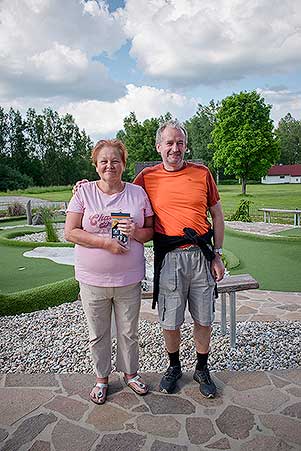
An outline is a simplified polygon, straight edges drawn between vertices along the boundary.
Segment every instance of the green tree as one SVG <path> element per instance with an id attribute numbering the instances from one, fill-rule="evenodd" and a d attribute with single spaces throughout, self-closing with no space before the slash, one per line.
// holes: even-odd
<path id="1" fill-rule="evenodd" d="M 6 155 L 6 145 L 8 132 L 7 119 L 7 115 L 5 111 L 1 106 L 0 108 L 0 157 L 5 157 Z"/>
<path id="2" fill-rule="evenodd" d="M 196 114 L 184 124 L 188 132 L 189 141 L 188 146 L 192 151 L 190 157 L 194 159 L 199 159 L 206 165 L 212 168 L 213 164 L 214 147 L 208 145 L 212 143 L 212 138 L 211 134 L 213 130 L 219 105 L 219 102 L 215 103 L 212 99 L 208 105 L 199 104 Z"/>
<path id="3" fill-rule="evenodd" d="M 301 121 L 293 118 L 289 112 L 286 116 L 279 121 L 278 128 L 276 129 L 276 133 L 279 139 L 280 145 L 280 152 L 279 163 L 286 164 L 294 164 L 301 163 Z"/>
<path id="4" fill-rule="evenodd" d="M 7 138 L 7 143 L 6 143 L 8 155 L 10 156 L 11 167 L 17 170 L 22 174 L 27 175 L 30 173 L 30 159 L 28 151 L 26 147 L 25 132 L 25 122 L 20 112 L 17 109 L 16 111 L 12 108 L 9 109 L 7 120 L 8 133 Z"/>
<path id="5" fill-rule="evenodd" d="M 128 151 L 128 158 L 127 167 L 124 176 L 126 180 L 132 180 L 135 175 L 135 165 L 139 162 L 156 161 L 160 159 L 156 150 L 155 141 L 156 131 L 160 124 L 161 123 L 171 118 L 170 112 L 158 118 L 146 119 L 142 124 L 138 121 L 134 112 L 131 112 L 129 116 L 125 117 L 124 122 L 124 129 L 119 131 L 116 136 L 119 139 L 124 143 Z"/>
<path id="6" fill-rule="evenodd" d="M 242 189 L 242 193 L 246 195 L 246 189 L 247 181 L 251 179 L 258 179 L 266 174 L 271 165 L 277 161 L 279 154 L 279 143 L 273 131 L 273 123 L 270 117 L 271 106 L 266 104 L 264 100 L 255 90 L 251 92 L 241 92 L 238 94 L 234 94 L 226 98 L 221 102 L 221 106 L 216 116 L 216 122 L 212 133 L 213 143 L 209 146 L 214 146 L 215 150 L 214 157 L 214 163 L 217 168 L 224 167 L 226 174 L 234 174 L 237 178 L 241 179 Z"/>
<path id="7" fill-rule="evenodd" d="M 44 186 L 43 161 L 43 135 L 44 131 L 43 120 L 42 115 L 36 113 L 35 109 L 29 108 L 26 114 L 25 127 L 25 135 L 26 145 L 28 153 L 30 160 L 30 168 L 28 174 L 33 180 L 35 186 Z"/>
<path id="8" fill-rule="evenodd" d="M 68 114 L 61 116 L 50 108 L 45 109 L 40 115 L 32 108 L 28 109 L 24 120 L 19 112 L 12 109 L 7 113 L 0 106 L 0 158 L 2 179 L 1 184 L 1 189 L 25 188 L 28 184 L 41 186 L 48 185 L 72 184 L 80 178 L 94 179 L 95 171 L 91 163 L 90 156 L 93 144 L 90 138 L 84 131 L 80 131 L 72 115 Z"/>

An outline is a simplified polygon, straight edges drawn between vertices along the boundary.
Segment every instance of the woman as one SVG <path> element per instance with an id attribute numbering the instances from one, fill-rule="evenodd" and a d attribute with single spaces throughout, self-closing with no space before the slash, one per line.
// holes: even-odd
<path id="1" fill-rule="evenodd" d="M 96 372 L 96 383 L 90 394 L 90 399 L 97 404 L 103 404 L 106 399 L 108 387 L 108 377 L 111 371 L 111 312 L 114 307 L 117 341 L 117 355 L 116 364 L 117 370 L 123 372 L 126 384 L 138 394 L 143 396 L 149 390 L 138 373 L 138 321 L 141 298 L 140 283 L 144 276 L 144 250 L 143 243 L 151 239 L 153 234 L 152 221 L 153 213 L 147 195 L 141 187 L 122 181 L 122 175 L 126 164 L 127 150 L 120 140 L 102 140 L 97 143 L 92 152 L 92 160 L 100 179 L 96 181 L 83 184 L 77 189 L 68 206 L 65 228 L 65 238 L 75 244 L 75 275 L 80 284 L 80 291 L 83 307 L 88 323 L 90 347 Z M 112 216 L 121 213 L 130 218 L 119 221 L 118 232 L 128 243 L 112 237 Z"/>

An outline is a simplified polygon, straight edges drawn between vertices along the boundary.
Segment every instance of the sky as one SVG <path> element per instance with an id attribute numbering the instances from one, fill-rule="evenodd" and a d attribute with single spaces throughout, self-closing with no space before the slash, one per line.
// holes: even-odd
<path id="1" fill-rule="evenodd" d="M 140 121 L 169 112 L 182 122 L 195 114 L 198 104 L 207 105 L 211 99 L 218 101 L 236 92 L 256 90 L 272 106 L 271 115 L 275 125 L 289 112 L 297 119 L 301 119 L 301 0 L 98 0 L 0 0 L 0 105 L 7 109 L 11 107 L 18 109 L 24 114 L 30 106 L 41 112 L 46 106 L 55 109 L 61 114 L 71 113 L 82 130 L 83 127 L 93 140 L 114 136 L 123 127 L 123 118 L 133 111 Z"/>

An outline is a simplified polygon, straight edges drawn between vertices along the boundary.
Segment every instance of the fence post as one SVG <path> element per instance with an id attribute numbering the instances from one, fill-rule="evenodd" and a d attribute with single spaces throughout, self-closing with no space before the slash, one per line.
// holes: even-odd
<path id="1" fill-rule="evenodd" d="M 29 200 L 26 204 L 26 209 L 27 223 L 28 225 L 32 225 L 32 215 L 31 204 L 31 200 Z"/>

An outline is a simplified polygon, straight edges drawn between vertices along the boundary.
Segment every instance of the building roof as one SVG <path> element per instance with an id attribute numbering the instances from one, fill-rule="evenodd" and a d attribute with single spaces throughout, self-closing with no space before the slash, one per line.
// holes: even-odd
<path id="1" fill-rule="evenodd" d="M 268 176 L 278 176 L 282 175 L 297 176 L 301 176 L 301 164 L 296 164 L 292 165 L 275 165 L 270 168 L 268 172 Z"/>

